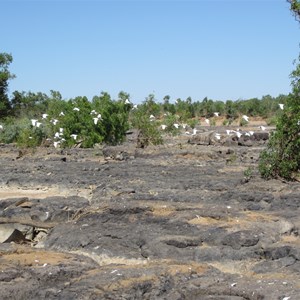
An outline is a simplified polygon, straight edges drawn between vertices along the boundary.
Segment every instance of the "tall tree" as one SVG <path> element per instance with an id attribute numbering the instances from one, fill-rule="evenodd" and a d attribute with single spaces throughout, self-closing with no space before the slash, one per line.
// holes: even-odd
<path id="1" fill-rule="evenodd" d="M 2 118 L 8 115 L 10 110 L 10 104 L 9 99 L 7 94 L 8 90 L 8 81 L 16 76 L 12 75 L 9 71 L 9 66 L 12 62 L 13 59 L 11 54 L 4 53 L 0 53 L 0 118 Z"/>
<path id="2" fill-rule="evenodd" d="M 289 180 L 299 179 L 300 163 L 300 138 L 299 134 L 300 128 L 300 54 L 296 66 L 290 75 L 291 79 L 292 91 L 287 99 L 286 104 L 277 122 L 275 132 L 272 133 L 267 147 L 260 155 L 259 169 L 262 176 L 266 178 L 273 178 L 280 177 Z M 300 1 L 292 0 L 287 0 L 290 4 L 290 8 L 298 21 L 300 22 Z"/>

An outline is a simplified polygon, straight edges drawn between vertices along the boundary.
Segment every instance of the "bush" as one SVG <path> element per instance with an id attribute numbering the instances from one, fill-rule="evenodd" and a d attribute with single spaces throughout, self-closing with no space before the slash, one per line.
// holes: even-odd
<path id="1" fill-rule="evenodd" d="M 193 129 L 197 126 L 195 125 L 199 125 L 197 124 L 201 125 L 198 119 L 191 119 L 187 120 L 187 122 L 188 126 L 192 128 Z"/>
<path id="2" fill-rule="evenodd" d="M 267 147 L 260 155 L 259 168 L 262 177 L 267 178 L 276 178 L 281 177 L 288 180 L 294 180 L 300 168 L 300 137 L 299 133 L 300 129 L 300 64 L 298 63 L 295 70 L 291 74 L 293 90 L 293 94 L 290 94 L 288 98 L 284 109 L 278 119 L 275 132 L 271 134 Z M 299 63 L 300 61 L 300 55 L 299 57 Z"/>
<path id="3" fill-rule="evenodd" d="M 244 119 L 242 118 L 240 121 L 240 122 L 239 126 L 243 126 L 242 127 L 247 125 L 249 123 Z"/>
<path id="4" fill-rule="evenodd" d="M 139 131 L 138 147 L 144 148 L 151 144 L 156 145 L 163 144 L 163 140 L 160 132 L 158 129 L 158 124 L 156 121 L 152 121 L 150 120 L 150 116 L 146 114 L 144 114 L 143 110 L 137 110 L 132 114 L 131 123 L 132 123 L 132 127 L 138 129 Z"/>

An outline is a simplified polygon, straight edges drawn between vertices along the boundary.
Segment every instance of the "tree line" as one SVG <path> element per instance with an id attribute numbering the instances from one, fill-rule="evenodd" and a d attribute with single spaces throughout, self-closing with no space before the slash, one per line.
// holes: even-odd
<path id="1" fill-rule="evenodd" d="M 193 128 L 200 123 L 200 118 L 212 118 L 211 125 L 214 125 L 214 115 L 217 111 L 223 120 L 223 125 L 229 125 L 233 122 L 240 119 L 241 115 L 247 115 L 251 117 L 261 117 L 271 124 L 275 122 L 276 116 L 279 112 L 279 103 L 286 103 L 289 95 L 281 95 L 274 97 L 267 95 L 260 99 L 256 98 L 235 101 L 231 100 L 223 101 L 213 100 L 206 97 L 200 101 L 193 101 L 190 96 L 184 100 L 179 98 L 172 102 L 168 94 L 159 102 L 153 94 L 148 95 L 143 102 L 138 105 L 131 103 L 130 94 L 122 91 L 118 94 L 118 98 L 113 100 L 107 92 L 102 92 L 90 100 L 86 97 L 79 96 L 71 99 L 64 99 L 59 91 L 50 90 L 50 94 L 19 91 L 14 91 L 11 97 L 8 96 L 8 82 L 15 77 L 8 69 L 13 60 L 12 54 L 0 53 L 0 143 L 16 143 L 21 146 L 37 146 L 52 141 L 56 146 L 69 147 L 80 142 L 80 147 L 92 147 L 98 143 L 106 143 L 114 145 L 123 142 L 127 130 L 131 127 L 139 128 L 146 138 L 146 144 L 150 142 L 155 144 L 162 143 L 161 134 L 158 127 L 165 123 L 166 131 L 175 134 L 179 131 L 172 124 L 179 123 L 185 123 Z"/>
<path id="2" fill-rule="evenodd" d="M 161 143 L 162 139 L 157 127 L 161 124 L 161 120 L 167 123 L 165 127 L 176 132 L 175 122 L 187 122 L 192 128 L 198 123 L 200 117 L 212 118 L 216 111 L 224 118 L 224 125 L 228 125 L 243 114 L 253 117 L 258 116 L 268 120 L 269 124 L 276 123 L 276 130 L 272 133 L 266 149 L 262 151 L 260 158 L 259 169 L 262 176 L 267 179 L 280 177 L 289 180 L 299 179 L 300 161 L 300 54 L 295 64 L 295 68 L 290 75 L 291 79 L 292 90 L 289 95 L 280 95 L 276 98 L 267 95 L 259 99 L 216 101 L 206 98 L 201 101 L 193 101 L 189 96 L 186 100 L 178 99 L 172 104 L 168 95 L 160 102 L 155 99 L 155 95 L 151 94 L 138 106 L 131 103 L 129 94 L 120 91 L 117 100 L 113 100 L 108 93 L 102 92 L 90 101 L 85 97 L 77 97 L 65 100 L 58 91 L 50 91 L 50 94 L 15 91 L 10 99 L 8 95 L 8 82 L 15 77 L 8 69 L 13 60 L 12 54 L 0 53 L 0 142 L 9 143 L 15 142 L 22 146 L 38 146 L 49 140 L 60 147 L 69 147 L 80 141 L 81 147 L 92 147 L 97 143 L 119 144 L 123 141 L 127 130 L 131 127 L 138 128 L 144 135 L 145 143 Z M 296 20 L 300 22 L 300 0 L 286 0 L 290 5 L 290 9 Z M 284 104 L 284 109 L 279 113 L 279 104 Z"/>

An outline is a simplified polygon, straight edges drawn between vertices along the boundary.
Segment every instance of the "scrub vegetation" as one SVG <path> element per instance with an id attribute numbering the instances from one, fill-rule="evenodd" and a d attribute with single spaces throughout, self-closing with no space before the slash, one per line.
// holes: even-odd
<path id="1" fill-rule="evenodd" d="M 193 128 L 200 124 L 203 119 L 213 127 L 216 123 L 216 111 L 223 121 L 223 125 L 229 125 L 239 120 L 239 126 L 248 125 L 242 116 L 263 118 L 270 125 L 276 125 L 276 130 L 271 135 L 268 146 L 261 154 L 259 167 L 261 175 L 265 178 L 281 177 L 290 180 L 295 178 L 300 167 L 300 57 L 295 63 L 295 68 L 291 75 L 292 92 L 288 95 L 281 95 L 274 97 L 267 95 L 259 98 L 220 101 L 207 98 L 193 101 L 191 97 L 170 101 L 170 96 L 166 95 L 162 100 L 157 100 L 153 94 L 148 95 L 142 103 L 137 105 L 131 102 L 130 95 L 122 90 L 119 94 L 118 99 L 114 99 L 106 92 L 102 92 L 91 99 L 81 96 L 70 99 L 63 99 L 59 91 L 50 90 L 50 94 L 21 91 L 14 91 L 11 97 L 8 96 L 8 83 L 16 76 L 9 71 L 9 67 L 13 60 L 13 55 L 6 53 L 0 53 L 0 143 L 15 143 L 21 147 L 33 147 L 45 145 L 63 148 L 77 146 L 89 148 L 102 143 L 116 145 L 123 142 L 129 129 L 134 128 L 139 129 L 143 147 L 152 144 L 163 144 L 162 132 L 174 135 L 179 134 L 179 126 Z M 300 21 L 300 1 L 292 0 L 287 0 L 290 4 L 290 8 L 296 20 Z"/>

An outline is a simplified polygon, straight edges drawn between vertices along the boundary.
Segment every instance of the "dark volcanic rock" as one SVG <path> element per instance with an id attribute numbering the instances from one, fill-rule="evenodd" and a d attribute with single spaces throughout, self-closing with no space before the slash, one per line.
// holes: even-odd
<path id="1" fill-rule="evenodd" d="M 267 138 L 266 133 L 243 139 L 243 143 L 254 143 L 249 147 L 239 147 L 237 138 L 232 146 L 221 146 L 227 138 L 223 132 L 220 141 L 214 137 L 216 130 L 211 130 L 194 136 L 167 137 L 165 145 L 136 149 L 136 142 L 112 147 L 100 146 L 96 149 L 41 149 L 34 153 L 19 153 L 12 147 L 0 147 L 1 157 L 0 222 L 20 231 L 25 239 L 11 243 L 0 243 L 0 279 L 1 299 L 194 299 L 271 300 L 284 298 L 297 299 L 299 292 L 300 269 L 299 208 L 299 182 L 287 183 L 276 180 L 265 181 L 258 176 L 257 165 L 260 150 Z"/>
<path id="2" fill-rule="evenodd" d="M 226 245 L 238 250 L 239 249 L 242 247 L 249 247 L 254 246 L 258 243 L 259 239 L 259 237 L 255 234 L 254 234 L 250 231 L 239 231 L 226 235 L 228 236 L 225 236 L 222 242 L 223 245 Z"/>

